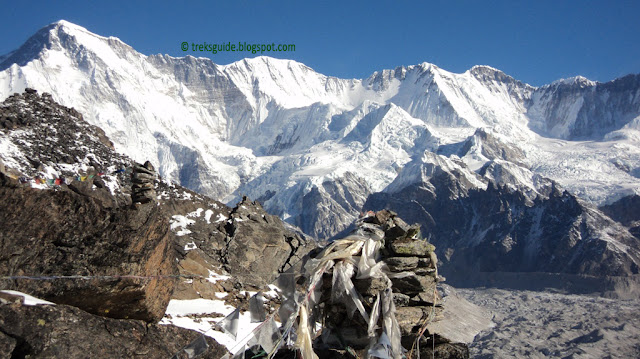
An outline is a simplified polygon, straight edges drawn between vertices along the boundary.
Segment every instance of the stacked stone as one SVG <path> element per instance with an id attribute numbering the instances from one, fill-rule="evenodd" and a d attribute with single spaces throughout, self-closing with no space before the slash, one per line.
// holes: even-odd
<path id="1" fill-rule="evenodd" d="M 358 231 L 364 234 L 368 232 L 383 232 L 385 245 L 381 253 L 382 259 L 392 274 L 390 275 L 396 308 L 396 316 L 402 335 L 402 343 L 405 348 L 410 349 L 422 328 L 429 322 L 440 320 L 443 309 L 442 300 L 436 288 L 438 280 L 437 259 L 434 246 L 420 237 L 420 228 L 417 224 L 409 225 L 391 211 L 384 210 L 374 213 L 370 213 L 364 217 Z"/>
<path id="2" fill-rule="evenodd" d="M 419 344 L 421 355 L 428 354 L 430 358 L 435 345 L 435 356 L 439 358 L 438 352 L 450 352 L 448 340 L 426 330 L 428 325 L 441 320 L 444 308 L 442 298 L 436 288 L 438 281 L 442 279 L 437 272 L 437 258 L 434 252 L 435 247 L 426 240 L 421 238 L 419 225 L 408 225 L 393 212 L 384 210 L 375 213 L 370 212 L 358 221 L 355 233 L 383 242 L 379 260 L 384 261 L 387 267 L 393 293 L 393 300 L 396 307 L 395 316 L 400 328 L 402 346 L 409 351 L 413 348 L 417 338 L 422 334 Z M 350 320 L 343 305 L 332 305 L 325 309 L 325 327 L 338 334 L 342 346 L 357 349 L 366 348 L 370 343 L 367 337 L 367 326 L 363 318 L 356 313 Z M 357 279 L 355 274 L 352 279 L 357 292 L 361 295 L 368 313 L 372 307 L 377 295 L 388 289 L 388 283 L 385 278 L 375 278 Z M 330 279 L 325 281 L 325 292 L 331 288 L 327 284 Z M 464 355 L 452 355 L 451 358 L 468 357 Z M 413 355 L 417 354 L 414 350 Z"/>
<path id="3" fill-rule="evenodd" d="M 155 202 L 157 199 L 155 189 L 156 172 L 152 164 L 148 160 L 143 165 L 137 164 L 139 163 L 134 164 L 131 178 L 132 182 L 132 203 L 143 203 Z"/>

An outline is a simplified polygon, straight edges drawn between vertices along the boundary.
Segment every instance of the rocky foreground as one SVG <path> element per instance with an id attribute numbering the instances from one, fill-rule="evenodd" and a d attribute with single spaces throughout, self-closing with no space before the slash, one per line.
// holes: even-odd
<path id="1" fill-rule="evenodd" d="M 438 290 L 438 261 L 432 245 L 421 237 L 419 226 L 410 226 L 391 211 L 364 214 L 355 224 L 354 234 L 324 246 L 264 211 L 260 204 L 245 198 L 233 208 L 158 178 L 152 163 L 139 164 L 117 153 L 100 129 L 88 125 L 77 111 L 56 104 L 49 95 L 30 91 L 12 96 L 0 106 L 0 142 L 5 150 L 0 167 L 0 342 L 0 358 L 107 357 L 134 357 L 219 358 L 227 355 L 242 356 L 245 351 L 258 355 L 274 354 L 278 357 L 362 357 L 397 358 L 419 354 L 444 358 L 468 358 L 467 343 L 489 322 L 480 309 L 460 298 Z M 230 315 L 215 312 L 210 305 L 206 310 L 213 319 L 189 318 L 203 325 L 196 331 L 180 328 L 183 318 L 172 318 L 167 309 L 184 304 L 206 303 L 234 309 Z M 238 332 L 238 318 L 249 316 L 258 324 Z M 49 301 L 32 303 L 21 292 Z M 215 341 L 227 335 L 234 339 L 223 346 Z M 447 313 L 458 312 L 457 320 L 447 320 Z M 473 323 L 463 323 L 460 318 L 475 318 Z M 259 291 L 272 293 L 265 298 Z"/>
<path id="2" fill-rule="evenodd" d="M 116 153 L 101 129 L 88 125 L 77 111 L 56 104 L 49 95 L 31 91 L 14 95 L 0 106 L 0 358 L 114 357 L 185 358 L 260 357 L 292 358 L 417 357 L 452 358 L 483 357 L 636 357 L 640 356 L 638 302 L 539 292 L 486 289 L 456 291 L 442 282 L 434 246 L 422 237 L 431 229 L 405 223 L 396 213 L 386 210 L 363 213 L 343 237 L 331 243 L 320 243 L 265 211 L 259 203 L 245 197 L 233 208 L 158 177 L 151 163 L 140 164 Z M 635 229 L 637 218 L 613 206 L 606 210 Z M 35 302 L 19 293 L 31 294 L 51 303 Z M 624 293 L 634 293 L 634 288 L 625 288 Z"/>

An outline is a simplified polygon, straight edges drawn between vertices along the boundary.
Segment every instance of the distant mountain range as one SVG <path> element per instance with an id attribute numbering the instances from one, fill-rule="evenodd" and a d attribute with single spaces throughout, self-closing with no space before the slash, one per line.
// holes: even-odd
<path id="1" fill-rule="evenodd" d="M 638 201 L 640 190 L 640 75 L 630 75 L 602 84 L 578 77 L 535 88 L 492 68 L 478 65 L 459 75 L 427 63 L 377 72 L 365 79 L 341 79 L 320 74 L 296 61 L 259 57 L 219 66 L 207 58 L 142 55 L 117 38 L 100 36 L 63 20 L 41 29 L 17 50 L 0 57 L 0 100 L 29 87 L 51 94 L 55 100 L 80 112 L 89 123 L 103 129 L 118 151 L 138 161 L 152 160 L 164 178 L 226 202 L 237 202 L 244 194 L 263 203 L 266 209 L 313 236 L 325 239 L 345 232 L 361 211 L 386 207 L 396 211 L 407 220 L 422 223 L 422 234 L 437 246 L 444 271 L 525 271 L 604 275 L 637 275 L 640 262 L 640 244 L 628 227 L 640 218 L 627 218 L 620 224 L 595 207 Z M 0 156 L 10 164 L 7 137 L 1 137 Z"/>

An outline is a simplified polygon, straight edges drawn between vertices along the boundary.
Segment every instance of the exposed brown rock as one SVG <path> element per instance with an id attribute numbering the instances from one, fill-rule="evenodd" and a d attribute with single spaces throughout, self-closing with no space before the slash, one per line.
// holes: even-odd
<path id="1" fill-rule="evenodd" d="M 125 208 L 105 208 L 99 200 L 70 191 L 0 187 L 0 241 L 4 250 L 0 253 L 0 274 L 7 276 L 70 276 L 75 275 L 98 276 L 91 279 L 57 279 L 42 281 L 23 279 L 4 283 L 6 289 L 16 289 L 58 303 L 73 305 L 92 313 L 117 318 L 134 318 L 157 322 L 163 316 L 175 284 L 175 278 L 157 277 L 177 274 L 173 249 L 170 243 L 167 216 L 156 206 L 146 206 L 136 210 Z M 148 278 L 100 278 L 100 276 L 151 276 Z"/>
<path id="2" fill-rule="evenodd" d="M 5 358 L 165 358 L 170 358 L 201 335 L 200 333 L 176 327 L 148 323 L 138 320 L 119 320 L 92 315 L 77 308 L 64 305 L 41 305 L 35 306 L 13 305 L 0 305 L 0 357 Z M 219 359 L 228 351 L 211 338 L 205 338 L 208 348 L 201 358 Z M 185 354 L 178 358 L 188 358 Z"/>
<path id="3" fill-rule="evenodd" d="M 309 240 L 286 228 L 283 222 L 277 217 L 266 213 L 258 202 L 245 198 L 231 211 L 229 220 L 219 227 L 226 234 L 225 247 L 221 252 L 221 259 L 226 270 L 244 284 L 260 287 L 272 282 L 278 274 L 297 262 L 312 249 L 316 246 L 315 241 Z"/>

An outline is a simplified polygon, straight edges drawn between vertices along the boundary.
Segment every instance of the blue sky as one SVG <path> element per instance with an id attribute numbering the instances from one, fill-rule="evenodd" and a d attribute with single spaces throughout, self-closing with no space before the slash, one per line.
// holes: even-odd
<path id="1" fill-rule="evenodd" d="M 211 57 L 216 63 L 225 64 L 253 55 L 246 53 L 220 53 L 216 55 L 180 50 L 181 42 L 212 43 L 231 42 L 296 44 L 296 52 L 266 54 L 274 57 L 289 58 L 302 62 L 324 74 L 345 78 L 363 78 L 378 70 L 428 61 L 450 71 L 462 72 L 477 64 L 493 66 L 522 81 L 538 86 L 560 78 L 582 75 L 594 80 L 606 81 L 631 73 L 640 73 L 640 1 L 317 1 L 191 1 L 183 2 L 104 1 L 13 1 L 3 3 L 0 19 L 0 55 L 16 48 L 38 29 L 56 20 L 66 19 L 101 35 L 116 36 L 144 54 L 166 53 L 175 56 L 191 55 Z"/>

